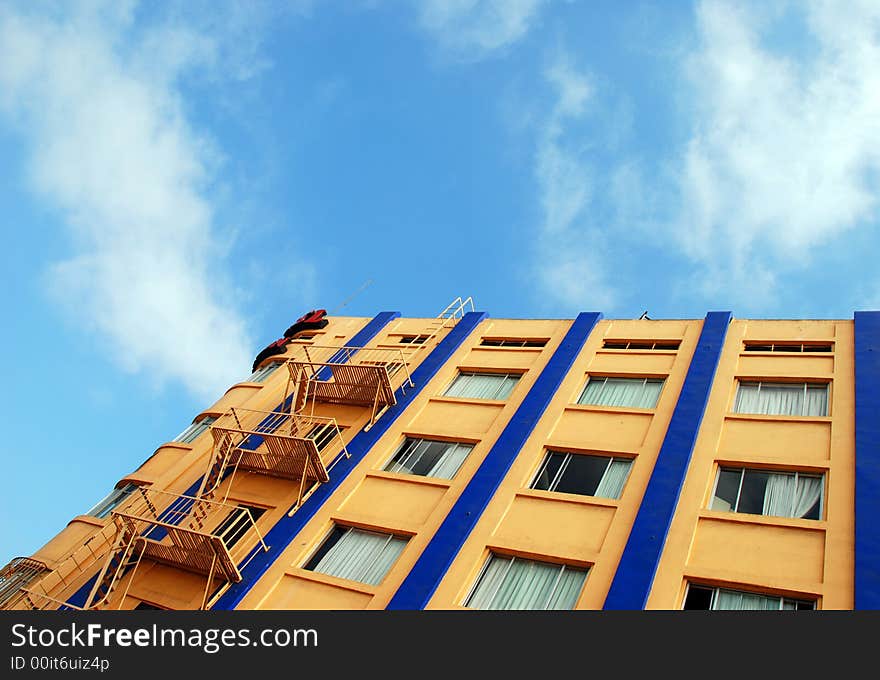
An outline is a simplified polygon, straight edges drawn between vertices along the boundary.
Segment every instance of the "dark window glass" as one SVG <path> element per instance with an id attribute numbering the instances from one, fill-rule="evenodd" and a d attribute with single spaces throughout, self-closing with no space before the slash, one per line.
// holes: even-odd
<path id="1" fill-rule="evenodd" d="M 550 453 L 545 460 L 543 465 L 532 487 L 541 490 L 550 490 L 551 483 L 554 481 L 559 470 L 567 455 L 563 453 Z"/>
<path id="2" fill-rule="evenodd" d="M 594 495 L 597 488 L 608 466 L 609 458 L 581 455 L 572 455 L 564 473 L 556 486 L 555 491 L 588 495 Z"/>
<path id="3" fill-rule="evenodd" d="M 711 602 L 713 594 L 713 590 L 709 588 L 705 588 L 692 585 L 688 587 L 688 591 L 684 607 L 685 610 L 709 610 L 711 607 Z"/>
<path id="4" fill-rule="evenodd" d="M 314 570 L 324 557 L 336 544 L 343 535 L 348 531 L 348 527 L 341 527 L 336 525 L 321 546 L 304 567 L 306 570 Z"/>
<path id="5" fill-rule="evenodd" d="M 737 511 L 741 513 L 756 514 L 763 514 L 764 500 L 768 477 L 768 473 L 763 471 L 758 470 L 746 469 L 743 477 L 741 494 Z"/>
<path id="6" fill-rule="evenodd" d="M 733 470 L 721 469 L 712 506 L 712 509 L 727 511 L 734 511 L 738 494 L 742 471 L 739 469 Z"/>
<path id="7" fill-rule="evenodd" d="M 241 505 L 232 511 L 227 516 L 215 530 L 214 535 L 219 536 L 224 543 L 227 549 L 231 549 L 253 526 L 253 525 L 264 513 L 266 509 L 249 506 Z M 247 519 L 249 514 L 251 519 Z"/>

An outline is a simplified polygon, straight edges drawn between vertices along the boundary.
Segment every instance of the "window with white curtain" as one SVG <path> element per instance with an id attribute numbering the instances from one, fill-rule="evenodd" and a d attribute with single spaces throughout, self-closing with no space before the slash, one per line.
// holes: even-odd
<path id="1" fill-rule="evenodd" d="M 507 398 L 520 378 L 520 374 L 487 373 L 467 372 L 462 371 L 445 391 L 444 396 L 480 399 L 502 400 Z"/>
<path id="2" fill-rule="evenodd" d="M 828 416 L 828 383 L 778 383 L 762 381 L 742 381 L 739 383 L 733 410 L 737 413 L 751 414 L 809 416 Z"/>
<path id="3" fill-rule="evenodd" d="M 688 610 L 815 610 L 815 602 L 765 594 L 721 588 L 707 587 L 689 584 L 688 590 L 683 609 Z"/>
<path id="4" fill-rule="evenodd" d="M 121 487 L 115 489 L 86 513 L 86 514 L 97 518 L 102 519 L 108 516 L 112 510 L 125 500 L 137 488 L 137 484 L 129 483 Z"/>
<path id="5" fill-rule="evenodd" d="M 531 486 L 534 489 L 569 493 L 613 499 L 619 498 L 631 467 L 631 458 L 626 458 L 548 451 Z"/>
<path id="6" fill-rule="evenodd" d="M 196 439 L 217 419 L 213 416 L 205 416 L 192 424 L 177 436 L 173 441 L 186 444 L 192 443 Z"/>
<path id="7" fill-rule="evenodd" d="M 797 472 L 785 472 L 757 469 L 721 467 L 716 480 L 711 509 L 731 512 L 806 519 L 820 519 L 822 511 L 824 476 Z"/>
<path id="8" fill-rule="evenodd" d="M 440 441 L 407 437 L 393 457 L 385 467 L 385 471 L 444 479 L 452 479 L 463 462 L 472 449 L 473 445 L 454 442 Z"/>
<path id="9" fill-rule="evenodd" d="M 587 574 L 586 570 L 565 565 L 549 563 L 491 553 L 472 591 L 464 602 L 466 607 L 485 610 L 570 610 L 574 608 Z"/>
<path id="10" fill-rule="evenodd" d="M 336 525 L 320 548 L 305 565 L 305 569 L 371 585 L 379 584 L 407 544 L 407 538 L 398 536 Z"/>
<path id="11" fill-rule="evenodd" d="M 255 382 L 262 383 L 276 370 L 285 362 L 273 361 L 275 362 L 270 362 L 259 368 L 255 371 L 247 378 L 246 382 Z"/>
<path id="12" fill-rule="evenodd" d="M 651 409 L 655 407 L 664 383 L 664 379 L 648 378 L 626 378 L 595 376 L 590 376 L 588 381 L 577 401 L 578 404 L 641 408 Z"/>

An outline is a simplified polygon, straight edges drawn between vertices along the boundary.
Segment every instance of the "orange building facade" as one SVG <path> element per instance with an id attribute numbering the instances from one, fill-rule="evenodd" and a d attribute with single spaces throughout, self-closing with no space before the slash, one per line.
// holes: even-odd
<path id="1" fill-rule="evenodd" d="M 388 311 L 371 318 L 306 315 L 260 355 L 249 380 L 234 385 L 174 441 L 163 444 L 89 513 L 77 517 L 34 555 L 13 560 L 0 575 L 0 608 L 24 609 L 880 609 L 880 549 L 872 527 L 880 511 L 880 312 L 858 312 L 850 320 L 747 320 L 712 311 L 702 319 L 608 319 L 589 311 L 571 319 L 495 319 L 460 298 L 436 318 L 406 318 Z"/>

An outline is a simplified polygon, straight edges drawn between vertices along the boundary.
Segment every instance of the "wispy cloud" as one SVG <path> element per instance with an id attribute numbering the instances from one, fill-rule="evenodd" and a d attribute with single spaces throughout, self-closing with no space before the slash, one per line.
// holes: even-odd
<path id="1" fill-rule="evenodd" d="M 605 280 L 606 237 L 587 215 L 592 197 L 595 172 L 589 158 L 567 137 L 569 126 L 586 117 L 593 90 L 589 76 L 577 69 L 567 54 L 561 51 L 543 75 L 554 95 L 552 108 L 539 127 L 535 163 L 535 172 L 543 218 L 537 230 L 537 273 L 543 289 L 552 299 L 573 307 L 607 308 L 615 300 L 615 293 Z"/>
<path id="2" fill-rule="evenodd" d="M 461 59 L 478 59 L 514 44 L 525 36 L 539 17 L 542 7 L 547 4 L 547 0 L 424 0 L 417 3 L 420 25 L 435 37 L 442 46 Z"/>
<path id="3" fill-rule="evenodd" d="M 708 0 L 697 6 L 698 47 L 685 63 L 695 106 L 695 129 L 682 154 L 678 177 L 682 210 L 675 232 L 684 251 L 703 267 L 708 292 L 726 287 L 741 287 L 745 295 L 771 292 L 780 272 L 805 267 L 819 248 L 853 229 L 866 227 L 877 218 L 880 160 L 880 8 L 876 2 L 848 2 L 845 12 L 834 2 L 795 3 L 773 11 L 717 0 Z M 797 42 L 811 47 L 797 52 L 781 49 L 777 40 L 780 24 L 798 31 Z"/>
<path id="4" fill-rule="evenodd" d="M 69 259 L 53 264 L 48 277 L 55 296 L 77 320 L 92 327 L 126 369 L 145 372 L 159 381 L 178 380 L 199 397 L 210 398 L 246 370 L 253 350 L 241 315 L 221 291 L 229 268 L 224 259 L 224 236 L 212 207 L 211 188 L 221 157 L 214 145 L 189 121 L 177 80 L 186 70 L 212 63 L 218 53 L 217 41 L 186 26 L 162 25 L 138 32 L 134 27 L 135 3 L 91 2 L 70 11 L 10 8 L 0 9 L 0 111 L 21 130 L 29 149 L 29 179 L 34 190 L 62 217 L 76 249 Z"/>

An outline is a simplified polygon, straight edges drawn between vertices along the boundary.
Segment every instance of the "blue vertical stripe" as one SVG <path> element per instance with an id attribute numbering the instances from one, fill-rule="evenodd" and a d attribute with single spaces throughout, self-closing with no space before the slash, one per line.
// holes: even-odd
<path id="1" fill-rule="evenodd" d="M 213 608 L 219 610 L 234 609 L 342 483 L 401 415 L 426 385 L 486 316 L 483 312 L 471 312 L 466 314 L 438 345 L 419 365 L 412 373 L 413 386 L 398 390 L 396 404 L 388 409 L 369 431 L 361 431 L 347 444 L 350 458 L 341 458 L 334 468 L 330 481 L 320 485 L 293 515 L 282 517 L 266 535 L 265 540 L 270 550 L 258 554 L 247 564 L 242 573 L 243 581 L 230 587 Z"/>
<path id="2" fill-rule="evenodd" d="M 388 311 L 379 313 L 364 326 L 349 342 L 349 346 L 359 347 L 367 345 L 389 322 L 401 316 L 399 312 Z M 98 573 L 86 582 L 68 601 L 71 604 L 81 607 L 85 605 L 86 599 L 94 586 Z M 196 480 L 182 495 L 187 496 L 194 496 L 198 491 L 203 479 L 204 475 Z M 156 540 L 160 540 L 165 529 L 159 529 L 152 535 Z M 276 411 L 289 404 L 292 398 L 292 394 L 287 400 L 275 407 Z M 342 352 L 339 361 L 345 361 L 346 354 Z M 261 441 L 252 447 L 257 448 Z M 191 504 L 193 501 L 184 501 Z"/>
<path id="3" fill-rule="evenodd" d="M 699 340 L 648 485 L 604 605 L 605 610 L 630 610 L 643 609 L 647 601 L 676 507 L 702 421 L 731 317 L 731 312 L 709 312 L 705 318 Z"/>
<path id="4" fill-rule="evenodd" d="M 601 315 L 597 313 L 581 313 L 576 319 L 553 355 L 451 510 L 387 606 L 388 610 L 416 610 L 424 608 L 487 506 L 569 370 Z"/>
<path id="5" fill-rule="evenodd" d="M 880 610 L 880 311 L 854 313 L 855 401 L 855 548 L 854 609 L 859 610 Z"/>

